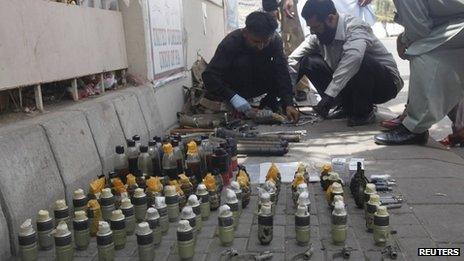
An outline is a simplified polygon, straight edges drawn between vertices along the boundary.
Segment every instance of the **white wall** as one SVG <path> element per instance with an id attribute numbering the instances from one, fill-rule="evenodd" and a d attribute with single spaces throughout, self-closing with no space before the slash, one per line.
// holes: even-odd
<path id="1" fill-rule="evenodd" d="M 0 0 L 0 90 L 22 86 L 73 78 L 101 72 L 127 68 L 126 44 L 125 44 L 121 13 L 119 12 L 40 0 Z"/>

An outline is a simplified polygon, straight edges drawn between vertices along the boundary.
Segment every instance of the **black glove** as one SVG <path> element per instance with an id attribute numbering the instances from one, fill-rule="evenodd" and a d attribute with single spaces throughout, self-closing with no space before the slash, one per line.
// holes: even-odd
<path id="1" fill-rule="evenodd" d="M 321 117 L 325 118 L 327 117 L 330 110 L 333 106 L 334 100 L 334 98 L 329 96 L 325 94 L 322 95 L 322 99 L 314 108 L 314 109 Z"/>

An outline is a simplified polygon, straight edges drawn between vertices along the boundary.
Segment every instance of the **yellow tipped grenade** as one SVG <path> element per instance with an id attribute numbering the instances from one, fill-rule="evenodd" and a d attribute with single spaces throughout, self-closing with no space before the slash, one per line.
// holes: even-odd
<path id="1" fill-rule="evenodd" d="M 175 186 L 169 185 L 164 187 L 164 191 L 165 199 L 167 207 L 169 222 L 175 222 L 178 220 L 179 214 L 179 197 Z"/>
<path id="2" fill-rule="evenodd" d="M 374 237 L 375 244 L 379 246 L 384 246 L 388 241 L 390 236 L 389 219 L 389 213 L 387 212 L 387 208 L 384 206 L 379 206 L 374 214 L 374 223 L 373 227 Z"/>
<path id="3" fill-rule="evenodd" d="M 190 225 L 189 221 L 185 220 L 180 220 L 179 223 L 177 230 L 177 240 L 178 250 L 179 256 L 181 260 L 188 260 L 192 259 L 194 255 L 195 243 L 193 229 Z"/>
<path id="4" fill-rule="evenodd" d="M 73 206 L 74 212 L 80 211 L 81 210 L 86 211 L 87 207 L 87 197 L 83 189 L 78 189 L 73 192 Z"/>
<path id="5" fill-rule="evenodd" d="M 260 210 L 258 214 L 258 238 L 259 242 L 263 245 L 269 245 L 273 238 L 273 215 L 271 209 L 269 205 L 263 205 Z"/>
<path id="6" fill-rule="evenodd" d="M 347 214 L 344 203 L 342 202 L 336 202 L 332 214 L 332 228 L 331 232 L 332 236 L 332 240 L 335 245 L 342 245 L 345 243 L 347 235 Z"/>
<path id="7" fill-rule="evenodd" d="M 100 199 L 100 203 L 101 207 L 102 215 L 103 220 L 109 222 L 111 218 L 112 212 L 115 208 L 115 198 L 113 194 L 112 193 L 110 188 L 104 188 L 102 191 Z"/>
<path id="8" fill-rule="evenodd" d="M 110 225 L 105 221 L 100 221 L 99 224 L 97 235 L 98 260 L 101 261 L 113 261 L 115 257 L 115 253 L 114 242 L 113 233 L 110 228 Z"/>
<path id="9" fill-rule="evenodd" d="M 296 240 L 298 245 L 304 246 L 308 244 L 310 240 L 310 214 L 306 205 L 302 204 L 298 204 L 297 210 L 295 214 L 295 222 Z"/>
<path id="10" fill-rule="evenodd" d="M 232 212 L 231 213 L 230 208 L 228 205 L 224 205 L 219 208 L 218 223 L 219 238 L 222 245 L 225 246 L 229 246 L 233 243 L 234 237 L 234 231 L 233 220 L 234 220 Z"/>
<path id="11" fill-rule="evenodd" d="M 138 251 L 139 261 L 153 261 L 155 257 L 154 244 L 153 233 L 149 226 L 150 225 L 146 222 L 142 222 L 138 224 L 136 232 L 137 237 Z"/>
<path id="12" fill-rule="evenodd" d="M 67 226 L 66 222 L 62 221 L 58 224 L 58 225 L 54 232 L 55 246 L 56 257 L 55 261 L 69 261 L 73 260 L 74 250 L 73 242 L 72 239 L 72 235 Z"/>
<path id="13" fill-rule="evenodd" d="M 154 246 L 159 246 L 161 242 L 162 236 L 162 234 L 160 224 L 160 216 L 157 210 L 156 209 L 151 207 L 147 210 L 146 217 L 146 221 L 149 225 L 150 228 L 153 232 L 153 242 Z"/>
<path id="14" fill-rule="evenodd" d="M 135 191 L 134 195 L 132 198 L 132 204 L 134 205 L 135 211 L 135 216 L 136 220 L 138 223 L 144 221 L 144 220 L 146 214 L 147 206 L 147 199 L 146 194 L 145 194 L 143 189 L 139 188 L 138 187 Z"/>
<path id="15" fill-rule="evenodd" d="M 54 243 L 53 242 L 53 238 L 51 234 L 54 228 L 54 223 L 47 210 L 41 210 L 38 212 L 36 226 L 37 224 L 38 240 L 39 248 L 42 250 L 48 250 L 52 248 Z"/>
<path id="16" fill-rule="evenodd" d="M 180 219 L 183 220 L 187 220 L 192 228 L 193 233 L 194 237 L 196 235 L 198 230 L 197 227 L 196 220 L 196 216 L 193 211 L 192 207 L 188 206 L 185 206 L 182 210 L 180 214 Z"/>
<path id="17" fill-rule="evenodd" d="M 89 219 L 91 236 L 96 236 L 96 234 L 98 230 L 98 225 L 101 220 L 102 220 L 102 216 L 101 212 L 100 205 L 96 199 L 90 199 L 87 205 L 87 215 Z"/>
<path id="18" fill-rule="evenodd" d="M 126 236 L 125 221 L 125 217 L 122 211 L 123 210 L 117 209 L 119 210 L 114 210 L 112 213 L 110 224 L 111 229 L 113 233 L 114 246 L 116 250 L 120 250 L 125 248 L 126 242 Z"/>
<path id="19" fill-rule="evenodd" d="M 169 222 L 168 211 L 167 206 L 165 202 L 165 197 L 156 197 L 155 200 L 155 207 L 157 210 L 160 216 L 160 220 L 159 221 L 161 229 L 162 234 L 166 234 L 169 228 Z"/>
<path id="20" fill-rule="evenodd" d="M 133 235 L 136 227 L 135 210 L 135 209 L 129 198 L 125 197 L 121 199 L 121 206 L 120 208 L 125 218 L 125 225 L 126 235 Z"/>
<path id="21" fill-rule="evenodd" d="M 210 173 L 208 173 L 203 180 L 203 182 L 205 185 L 209 193 L 210 205 L 210 210 L 215 210 L 220 207 L 221 199 L 221 194 L 217 187 L 215 177 Z"/>
<path id="22" fill-rule="evenodd" d="M 55 224 L 57 225 L 62 221 L 66 222 L 68 227 L 69 227 L 70 223 L 70 220 L 69 209 L 64 199 L 60 199 L 55 202 L 54 209 Z"/>
<path id="23" fill-rule="evenodd" d="M 196 195 L 190 195 L 187 202 L 187 206 L 193 207 L 192 208 L 192 209 L 196 217 L 196 226 L 198 231 L 200 231 L 201 230 L 203 225 L 202 222 L 201 210 L 200 203 Z"/>
<path id="24" fill-rule="evenodd" d="M 373 232 L 374 220 L 374 215 L 377 210 L 377 208 L 381 205 L 380 198 L 378 194 L 371 194 L 370 197 L 369 201 L 366 203 L 365 214 L 366 225 L 367 231 L 372 233 Z"/>
<path id="25" fill-rule="evenodd" d="M 239 218 L 239 206 L 238 208 L 239 203 L 235 193 L 234 191 L 228 188 L 227 190 L 226 188 L 226 203 L 229 207 L 233 215 L 234 221 L 233 219 L 233 223 L 234 229 L 237 229 Z"/>
<path id="26" fill-rule="evenodd" d="M 38 256 L 37 234 L 32 227 L 32 223 L 31 219 L 27 219 L 24 223 L 20 225 L 20 230 L 18 236 L 19 250 L 19 254 L 20 260 L 25 261 L 33 261 L 37 260 Z"/>
<path id="27" fill-rule="evenodd" d="M 246 208 L 246 207 L 249 203 L 250 199 L 251 191 L 249 179 L 248 173 L 247 175 L 245 168 L 241 166 L 239 166 L 239 171 L 237 175 L 236 179 L 239 184 L 242 191 L 242 208 Z"/>
<path id="28" fill-rule="evenodd" d="M 201 214 L 202 220 L 206 220 L 209 218 L 210 214 L 210 201 L 209 194 L 206 187 L 203 183 L 200 183 L 197 188 L 197 190 L 196 194 L 199 199 L 201 203 L 200 204 Z"/>
<path id="29" fill-rule="evenodd" d="M 235 193 L 238 201 L 239 202 L 238 206 L 239 210 L 239 216 L 240 216 L 242 212 L 243 198 L 242 191 L 238 182 L 236 181 L 232 181 L 230 187 Z"/>
<path id="30" fill-rule="evenodd" d="M 90 243 L 90 227 L 89 220 L 85 212 L 81 210 L 82 211 L 77 211 L 75 212 L 75 216 L 73 222 L 74 235 L 74 239 L 77 251 L 78 250 L 83 250 L 87 249 Z"/>

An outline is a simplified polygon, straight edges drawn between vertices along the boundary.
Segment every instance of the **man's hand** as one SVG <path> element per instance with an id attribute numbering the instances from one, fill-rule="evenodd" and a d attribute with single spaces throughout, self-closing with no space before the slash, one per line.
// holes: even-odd
<path id="1" fill-rule="evenodd" d="M 245 113 L 245 114 L 252 109 L 250 104 L 249 104 L 247 100 L 237 94 L 235 94 L 230 100 L 230 102 L 235 109 L 236 110 L 239 112 Z"/>
<path id="2" fill-rule="evenodd" d="M 294 17 L 294 4 L 293 0 L 285 0 L 285 2 L 283 6 L 284 8 L 284 10 L 287 16 L 288 17 L 293 19 Z"/>
<path id="3" fill-rule="evenodd" d="M 403 34 L 400 34 L 397 39 L 397 50 L 398 54 L 401 59 L 406 60 L 407 58 L 406 54 L 405 54 L 407 47 L 402 41 L 401 39 Z"/>
<path id="4" fill-rule="evenodd" d="M 322 100 L 314 107 L 313 108 L 321 117 L 325 118 L 327 117 L 329 112 L 333 105 L 334 99 L 334 98 L 324 94 L 322 96 Z"/>
<path id="5" fill-rule="evenodd" d="M 291 106 L 287 106 L 286 108 L 286 112 L 288 120 L 292 121 L 293 123 L 297 123 L 299 120 L 300 115 L 298 111 L 297 111 L 295 107 Z"/>
<path id="6" fill-rule="evenodd" d="M 364 7 L 368 5 L 373 1 L 371 0 L 358 0 L 358 4 L 362 7 Z"/>

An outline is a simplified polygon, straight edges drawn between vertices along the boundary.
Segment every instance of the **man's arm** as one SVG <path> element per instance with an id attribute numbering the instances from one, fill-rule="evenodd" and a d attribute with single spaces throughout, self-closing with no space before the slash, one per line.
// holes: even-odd
<path id="1" fill-rule="evenodd" d="M 347 37 L 347 39 L 343 47 L 343 51 L 341 59 L 337 67 L 334 72 L 332 81 L 326 89 L 325 94 L 333 98 L 335 98 L 345 87 L 351 78 L 358 72 L 360 67 L 363 60 L 366 49 L 371 43 L 371 36 L 369 33 L 370 28 L 366 28 L 366 26 L 361 25 L 352 28 L 352 30 Z"/>
<path id="2" fill-rule="evenodd" d="M 298 76 L 299 64 L 304 57 L 310 54 L 316 53 L 320 53 L 320 49 L 318 43 L 317 37 L 314 35 L 309 35 L 290 55 L 288 58 L 288 68 L 293 86 L 297 84 Z"/>
<path id="3" fill-rule="evenodd" d="M 232 60 L 232 55 L 225 44 L 221 43 L 218 47 L 213 57 L 205 70 L 202 75 L 203 80 L 207 91 L 218 97 L 223 97 L 225 101 L 230 101 L 232 97 L 236 94 L 235 91 L 233 91 L 228 83 L 224 81 L 225 73 L 226 75 L 227 70 L 230 70 L 230 64 Z"/>

